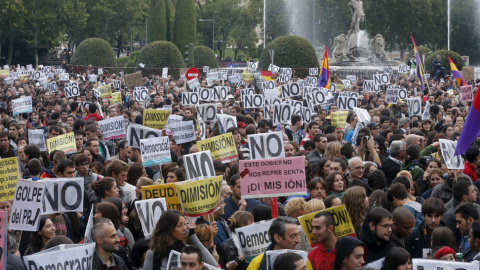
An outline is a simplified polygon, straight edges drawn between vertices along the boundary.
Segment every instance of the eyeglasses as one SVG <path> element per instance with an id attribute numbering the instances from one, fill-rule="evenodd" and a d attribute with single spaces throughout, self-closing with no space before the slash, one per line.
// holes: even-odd
<path id="1" fill-rule="evenodd" d="M 377 226 L 380 226 L 386 229 L 390 228 L 391 229 L 395 228 L 394 227 L 394 225 L 392 224 L 377 224 Z"/>
<path id="2" fill-rule="evenodd" d="M 353 169 L 358 170 L 363 170 L 366 168 L 362 166 L 361 167 L 359 166 L 357 167 L 352 167 Z"/>

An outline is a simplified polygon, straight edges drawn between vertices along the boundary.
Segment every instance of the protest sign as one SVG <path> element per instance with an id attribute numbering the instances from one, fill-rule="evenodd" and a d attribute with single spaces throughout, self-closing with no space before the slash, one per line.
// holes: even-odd
<path id="1" fill-rule="evenodd" d="M 359 121 L 370 122 L 371 118 L 367 110 L 360 108 L 356 107 L 354 108 L 353 108 L 355 113 L 358 118 Z"/>
<path id="2" fill-rule="evenodd" d="M 280 158 L 285 158 L 282 131 L 277 132 L 258 134 L 248 135 L 248 140 L 250 155 L 251 160 L 263 159 Z"/>
<path id="3" fill-rule="evenodd" d="M 92 269 L 93 256 L 95 249 L 95 243 L 90 243 L 88 244 L 62 244 L 43 251 L 38 252 L 32 255 L 24 256 L 23 259 L 28 269 L 33 270 L 38 270 L 49 269 L 53 270 L 68 269 Z"/>
<path id="4" fill-rule="evenodd" d="M 92 237 L 91 232 L 93 228 L 93 223 L 94 219 L 95 209 L 96 205 L 94 204 L 93 203 L 90 212 L 90 214 L 88 220 L 85 230 L 84 238 L 84 242 L 85 244 L 90 243 L 94 242 L 93 241 Z"/>
<path id="5" fill-rule="evenodd" d="M 264 91 L 264 95 L 265 99 L 275 99 L 279 97 L 277 89 L 268 89 Z"/>
<path id="6" fill-rule="evenodd" d="M 265 91 L 267 89 L 273 89 L 275 88 L 275 84 L 274 81 L 265 81 L 263 82 L 262 83 L 262 90 Z"/>
<path id="7" fill-rule="evenodd" d="M 172 133 L 169 127 L 174 124 L 179 123 L 183 120 L 183 116 L 179 115 L 170 114 L 170 116 L 168 118 L 166 126 L 166 132 L 168 135 L 172 135 Z"/>
<path id="8" fill-rule="evenodd" d="M 174 183 L 184 214 L 191 217 L 197 217 L 210 214 L 214 212 L 220 202 L 221 188 L 223 179 L 222 175 L 195 181 L 191 180 Z"/>
<path id="9" fill-rule="evenodd" d="M 183 211 L 182 210 L 177 192 L 175 188 L 175 183 L 166 183 L 168 184 L 163 184 L 147 186 L 142 186 L 141 191 L 142 189 L 142 199 L 165 198 L 166 202 L 166 207 L 171 210 Z"/>
<path id="10" fill-rule="evenodd" d="M 479 261 L 475 260 L 468 262 L 462 262 L 442 260 L 424 259 L 412 259 L 413 266 L 412 270 L 428 270 L 432 269 L 437 270 L 479 270 Z"/>
<path id="11" fill-rule="evenodd" d="M 242 184 L 241 187 L 242 199 L 270 197 L 274 197 L 298 195 L 306 195 L 305 166 L 305 156 L 269 159 L 251 160 L 240 160 L 239 169 Z"/>
<path id="12" fill-rule="evenodd" d="M 308 107 L 302 107 L 301 110 L 302 121 L 305 123 L 310 123 L 312 118 L 312 109 Z"/>
<path id="13" fill-rule="evenodd" d="M 403 100 L 407 99 L 407 92 L 405 88 L 403 88 L 399 90 L 399 97 L 402 101 Z"/>
<path id="14" fill-rule="evenodd" d="M 118 103 L 122 103 L 122 97 L 121 92 L 114 92 L 113 94 L 112 92 L 112 96 L 111 103 L 113 104 Z"/>
<path id="15" fill-rule="evenodd" d="M 33 111 L 32 106 L 32 96 L 26 96 L 28 97 L 24 97 L 12 100 L 13 115 L 15 116 L 22 113 L 30 113 Z"/>
<path id="16" fill-rule="evenodd" d="M 399 74 L 403 74 L 408 72 L 408 65 L 406 65 L 400 64 L 398 67 L 398 72 Z"/>
<path id="17" fill-rule="evenodd" d="M 196 105 L 200 104 L 200 102 L 199 98 L 198 93 L 194 92 L 186 92 L 182 93 L 182 104 L 185 105 Z"/>
<path id="18" fill-rule="evenodd" d="M 124 118 L 123 116 L 119 116 L 117 117 L 109 118 L 105 120 L 99 121 L 98 124 L 100 130 L 104 138 L 104 140 L 116 139 L 117 138 L 126 137 L 125 123 Z"/>
<path id="19" fill-rule="evenodd" d="M 37 181 L 21 180 L 17 181 L 14 200 L 11 211 L 11 216 L 9 225 L 9 229 L 16 230 L 33 231 L 37 231 L 41 215 L 41 209 L 43 204 L 44 196 L 45 183 Z"/>
<path id="20" fill-rule="evenodd" d="M 361 120 L 357 121 L 357 124 L 354 130 L 354 132 L 351 139 L 353 143 L 353 144 L 357 146 L 357 137 L 360 130 L 368 125 L 369 121 L 359 121 Z"/>
<path id="21" fill-rule="evenodd" d="M 167 110 L 145 109 L 143 113 L 143 120 L 144 126 L 153 128 L 158 129 L 164 129 L 168 120 L 169 116 L 171 113 L 171 111 Z"/>
<path id="22" fill-rule="evenodd" d="M 80 96 L 80 90 L 77 82 L 73 82 L 65 84 L 64 90 L 65 96 L 69 98 L 73 97 L 77 97 Z"/>
<path id="23" fill-rule="evenodd" d="M 343 85 L 344 85 L 344 87 L 348 89 L 351 88 L 351 84 L 350 80 L 341 80 Z"/>
<path id="24" fill-rule="evenodd" d="M 313 86 L 317 86 L 318 82 L 318 77 L 308 77 L 306 78 L 307 84 L 308 85 Z"/>
<path id="25" fill-rule="evenodd" d="M 128 146 L 131 147 L 136 148 L 140 148 L 140 140 L 142 139 L 153 138 L 162 137 L 162 131 L 155 129 L 149 128 L 142 125 L 141 125 L 130 123 L 128 126 L 127 132 L 127 136 Z"/>
<path id="26" fill-rule="evenodd" d="M 45 140 L 44 131 L 43 129 L 28 129 L 28 136 L 29 144 L 32 144 L 37 146 L 40 150 L 41 151 L 47 151 L 47 148 Z"/>
<path id="27" fill-rule="evenodd" d="M 422 109 L 421 102 L 421 98 L 417 97 L 418 98 L 408 98 L 406 99 L 410 116 L 413 116 L 418 115 L 418 116 L 422 115 Z"/>
<path id="28" fill-rule="evenodd" d="M 345 128 L 346 120 L 348 115 L 348 111 L 338 111 L 336 112 L 332 112 L 331 115 L 331 124 L 337 128 Z"/>
<path id="29" fill-rule="evenodd" d="M 0 211 L 0 269 L 4 270 L 5 268 L 6 270 L 7 260 L 7 255 L 8 245 L 7 247 L 8 231 L 8 211 Z"/>
<path id="30" fill-rule="evenodd" d="M 389 75 L 388 73 L 384 73 L 382 74 L 374 74 L 373 77 L 374 85 L 378 85 L 387 84 L 389 83 Z"/>
<path id="31" fill-rule="evenodd" d="M 196 142 L 200 152 L 203 151 L 210 150 L 213 160 L 217 160 L 223 163 L 227 163 L 238 159 L 237 149 L 234 141 L 232 133 L 228 133 L 210 138 Z"/>
<path id="32" fill-rule="evenodd" d="M 203 119 L 205 121 L 213 121 L 217 119 L 217 108 L 216 104 L 203 104 L 201 105 L 196 105 L 195 107 L 197 111 L 199 117 Z"/>
<path id="33" fill-rule="evenodd" d="M 112 82 L 114 88 L 118 90 L 120 90 L 121 86 L 122 85 L 121 80 L 113 80 L 113 84 Z"/>
<path id="34" fill-rule="evenodd" d="M 148 89 L 145 87 L 134 87 L 133 96 L 133 100 L 140 101 L 144 101 L 149 97 L 148 93 Z"/>
<path id="35" fill-rule="evenodd" d="M 68 73 L 64 73 L 57 75 L 59 76 L 59 80 L 62 81 L 69 81 L 70 78 Z"/>
<path id="36" fill-rule="evenodd" d="M 356 75 L 346 75 L 346 78 L 351 81 L 351 83 L 355 84 L 357 83 L 357 79 Z"/>
<path id="37" fill-rule="evenodd" d="M 426 102 L 424 111 L 422 115 L 422 120 L 427 120 L 429 119 L 430 103 L 428 102 Z"/>
<path id="38" fill-rule="evenodd" d="M 96 83 L 98 78 L 98 75 L 93 74 L 89 74 L 91 75 L 88 75 L 88 81 L 94 83 Z"/>
<path id="39" fill-rule="evenodd" d="M 181 144 L 196 140 L 195 128 L 194 125 L 193 120 L 189 120 L 191 121 L 184 121 L 177 123 L 169 125 L 170 130 L 172 133 L 176 144 Z"/>
<path id="40" fill-rule="evenodd" d="M 222 86 L 215 86 L 213 92 L 213 100 L 216 101 L 223 101 L 227 100 L 228 94 L 229 90 L 230 92 L 230 87 Z"/>
<path id="41" fill-rule="evenodd" d="M 155 199 L 141 200 L 136 200 L 135 205 L 138 215 L 145 237 L 148 238 L 152 235 L 156 224 L 163 212 L 167 210 L 166 202 L 165 198 L 153 198 Z"/>
<path id="42" fill-rule="evenodd" d="M 290 82 L 287 84 L 281 85 L 280 89 L 282 98 L 286 98 L 290 97 L 297 96 L 301 95 L 301 88 L 299 84 L 294 82 Z"/>
<path id="43" fill-rule="evenodd" d="M 388 88 L 387 86 L 385 100 L 387 104 L 397 104 L 398 99 L 399 95 L 400 88 L 396 87 L 393 87 L 389 86 Z"/>
<path id="44" fill-rule="evenodd" d="M 359 95 L 358 93 L 354 92 L 350 92 L 344 91 L 338 96 L 337 107 L 339 111 L 346 111 L 353 110 L 353 108 L 357 107 L 357 102 Z"/>
<path id="45" fill-rule="evenodd" d="M 282 254 L 287 253 L 295 253 L 301 256 L 306 267 L 302 268 L 305 269 L 313 269 L 311 263 L 308 259 L 308 252 L 301 250 L 282 249 L 280 250 L 269 250 L 265 252 L 266 262 L 267 266 L 266 269 L 271 270 L 275 270 L 274 265 L 275 262 L 277 258 L 278 257 Z"/>
<path id="46" fill-rule="evenodd" d="M 77 152 L 76 147 L 74 134 L 75 133 L 71 132 L 70 133 L 64 134 L 53 138 L 47 139 L 48 152 L 50 153 L 55 150 L 59 150 L 65 153 L 66 154 L 72 154 Z"/>
<path id="47" fill-rule="evenodd" d="M 290 68 L 280 68 L 278 76 L 278 81 L 283 83 L 288 82 L 292 79 L 292 69 Z"/>
<path id="48" fill-rule="evenodd" d="M 213 95 L 213 90 L 209 88 L 203 88 L 199 87 L 194 90 L 194 91 L 198 93 L 200 102 L 201 101 L 205 101 L 206 102 L 211 100 Z"/>
<path id="49" fill-rule="evenodd" d="M 317 213 L 326 211 L 333 215 L 335 223 L 334 229 L 335 235 L 338 238 L 355 235 L 355 231 L 348 213 L 344 205 L 337 206 L 315 212 L 298 217 L 299 222 L 310 244 L 316 243 L 312 231 L 312 221 L 314 217 Z"/>
<path id="50" fill-rule="evenodd" d="M 140 140 L 140 150 L 142 159 L 142 163 L 144 167 L 154 166 L 155 165 L 169 163 L 173 160 L 171 160 L 170 145 L 169 140 L 167 136 L 162 137 L 143 139 Z"/>
<path id="51" fill-rule="evenodd" d="M 198 79 L 197 78 L 193 78 L 193 79 L 187 81 L 188 87 L 192 90 L 200 87 L 200 83 Z"/>
<path id="52" fill-rule="evenodd" d="M 253 95 L 256 94 L 254 88 L 247 88 L 245 89 L 240 89 L 241 96 L 241 100 L 244 101 L 245 97 L 245 96 L 249 95 Z M 269 91 L 272 90 L 277 92 L 277 98 L 278 96 L 278 91 L 275 89 L 268 89 Z M 264 92 L 266 91 L 265 89 Z"/>
<path id="53" fill-rule="evenodd" d="M 130 89 L 132 89 L 135 87 L 143 86 L 143 79 L 141 71 L 137 71 L 137 72 L 132 74 L 128 74 L 124 76 L 125 85 Z"/>
<path id="54" fill-rule="evenodd" d="M 240 254 L 244 256 L 246 262 L 250 263 L 252 259 L 261 254 L 265 252 L 271 241 L 269 234 L 269 229 L 273 221 L 272 219 L 267 221 L 263 221 L 242 227 L 235 229 L 235 236 L 238 240 L 238 244 L 240 245 Z"/>
<path id="55" fill-rule="evenodd" d="M 204 176 L 212 177 L 216 175 L 212 157 L 210 151 L 204 151 L 186 155 L 183 155 L 184 165 L 186 173 L 186 178 L 191 179 L 198 178 Z"/>
<path id="56" fill-rule="evenodd" d="M 105 86 L 100 86 L 99 89 L 100 94 L 100 98 L 105 99 L 111 99 L 112 97 L 111 86 L 109 85 L 103 85 Z"/>
<path id="57" fill-rule="evenodd" d="M 464 169 L 464 163 L 462 162 L 462 158 L 460 154 L 456 156 L 454 155 L 456 147 L 457 147 L 457 141 L 453 141 L 444 139 L 440 139 L 439 141 L 441 150 L 441 154 L 445 162 L 448 169 Z"/>
<path id="58" fill-rule="evenodd" d="M 43 179 L 38 181 L 45 183 L 44 200 L 42 211 L 42 215 L 63 212 L 83 212 L 84 190 L 84 180 L 83 176 L 78 178 L 56 178 L 53 180 L 47 180 Z"/>
<path id="59" fill-rule="evenodd" d="M 465 86 L 461 86 L 460 89 L 463 103 L 464 102 L 472 102 L 473 100 L 473 89 L 472 85 L 467 85 Z"/>
<path id="60" fill-rule="evenodd" d="M 220 133 L 224 134 L 229 128 L 234 127 L 236 128 L 237 126 L 237 120 L 235 116 L 228 115 L 224 114 L 217 114 L 217 117 L 220 130 Z"/>
<path id="61" fill-rule="evenodd" d="M 473 67 L 464 67 L 462 71 L 462 76 L 465 81 L 467 81 L 474 80 L 475 78 L 474 71 L 475 73 L 475 68 Z"/>
<path id="62" fill-rule="evenodd" d="M 16 185 L 18 179 L 20 179 L 20 171 L 18 157 L 12 157 L 10 158 L 0 159 L 0 201 L 11 200 L 14 198 Z"/>
<path id="63" fill-rule="evenodd" d="M 335 104 L 335 98 L 332 92 L 328 91 L 324 88 L 320 89 L 316 87 L 306 91 L 311 91 L 311 93 L 305 95 L 305 98 L 310 106 L 311 107 L 319 105 L 324 109 L 328 108 L 330 105 Z"/>
<path id="64" fill-rule="evenodd" d="M 57 82 L 52 82 L 47 84 L 47 88 L 50 93 L 54 93 L 58 92 L 58 87 L 56 83 Z"/>
<path id="65" fill-rule="evenodd" d="M 393 67 L 391 66 L 384 66 L 384 72 L 389 74 L 393 74 Z"/>
<path id="66" fill-rule="evenodd" d="M 309 68 L 309 76 L 319 76 L 319 68 Z"/>
<path id="67" fill-rule="evenodd" d="M 291 117 L 293 114 L 293 106 L 286 104 L 282 103 L 284 104 L 275 104 L 273 107 L 273 125 L 283 124 L 287 125 L 291 125 Z"/>
<path id="68" fill-rule="evenodd" d="M 244 108 L 247 109 L 256 108 L 260 108 L 264 107 L 264 95 L 258 94 L 254 94 L 256 95 L 250 95 L 244 96 Z M 276 91 L 275 89 L 272 90 Z"/>

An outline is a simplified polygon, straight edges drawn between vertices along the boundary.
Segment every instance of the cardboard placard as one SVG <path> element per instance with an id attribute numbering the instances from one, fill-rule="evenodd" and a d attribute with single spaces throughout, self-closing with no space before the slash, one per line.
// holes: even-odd
<path id="1" fill-rule="evenodd" d="M 204 151 L 209 150 L 211 153 L 213 159 L 220 161 L 223 163 L 227 163 L 238 159 L 238 155 L 236 146 L 233 137 L 232 133 L 227 133 L 221 135 L 203 140 L 197 142 L 197 145 L 200 151 Z"/>

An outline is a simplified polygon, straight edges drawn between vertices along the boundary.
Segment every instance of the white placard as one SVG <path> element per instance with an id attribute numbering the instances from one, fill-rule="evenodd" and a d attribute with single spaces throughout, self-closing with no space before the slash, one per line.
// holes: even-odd
<path id="1" fill-rule="evenodd" d="M 213 88 L 213 100 L 216 101 L 226 101 L 228 97 L 228 94 L 230 90 L 230 87 L 222 86 L 218 86 Z"/>
<path id="2" fill-rule="evenodd" d="M 308 259 L 308 252 L 300 250 L 283 249 L 281 250 L 272 250 L 266 251 L 266 253 L 267 269 L 272 270 L 274 270 L 274 263 L 277 257 L 284 253 L 288 253 L 293 252 L 291 253 L 296 253 L 301 256 L 302 256 L 304 262 L 307 263 Z"/>
<path id="3" fill-rule="evenodd" d="M 217 115 L 216 104 L 203 104 L 201 105 L 196 105 L 195 107 L 197 111 L 198 116 L 204 120 L 205 121 L 213 121 L 217 119 Z"/>
<path id="4" fill-rule="evenodd" d="M 195 129 L 194 125 L 193 120 L 189 120 L 191 121 L 184 121 L 172 124 L 169 125 L 169 128 L 173 135 L 176 144 L 181 144 L 193 141 L 197 140 L 196 139 Z"/>
<path id="5" fill-rule="evenodd" d="M 365 80 L 363 85 L 363 89 L 365 92 L 369 92 L 378 93 L 380 92 L 380 85 L 375 85 L 373 80 Z"/>
<path id="6" fill-rule="evenodd" d="M 128 126 L 127 132 L 127 136 L 128 146 L 131 147 L 139 149 L 140 147 L 140 139 L 155 138 L 162 137 L 162 131 L 160 130 L 155 129 L 136 124 L 130 123 Z"/>
<path id="7" fill-rule="evenodd" d="M 342 91 L 338 97 L 337 103 L 337 107 L 339 111 L 352 110 L 353 110 L 353 108 L 357 107 L 357 102 L 359 94 L 355 92 L 348 92 L 344 91 L 343 93 Z"/>
<path id="8" fill-rule="evenodd" d="M 374 74 L 373 76 L 374 80 L 374 85 L 378 85 L 387 84 L 389 83 L 389 75 L 388 73 L 385 73 L 381 74 Z"/>
<path id="9" fill-rule="evenodd" d="M 16 99 L 12 100 L 13 115 L 15 116 L 22 113 L 30 113 L 33 111 L 32 104 L 32 96 L 26 96 L 28 97 L 23 97 Z"/>
<path id="10" fill-rule="evenodd" d="M 385 100 L 387 104 L 397 104 L 398 99 L 399 95 L 400 88 L 393 86 L 394 87 L 390 86 L 388 88 L 387 86 Z"/>
<path id="11" fill-rule="evenodd" d="M 419 98 L 408 98 L 406 99 L 410 116 L 418 115 L 418 116 L 422 115 L 422 109 L 421 102 L 421 98 L 417 97 Z"/>
<path id="12" fill-rule="evenodd" d="M 351 88 L 351 84 L 350 80 L 342 80 L 342 84 L 344 85 L 344 88 L 349 89 Z"/>
<path id="13" fill-rule="evenodd" d="M 219 125 L 220 131 L 222 134 L 226 133 L 229 128 L 233 127 L 237 127 L 237 121 L 236 117 L 230 115 L 222 114 L 217 114 L 217 118 Z"/>
<path id="14" fill-rule="evenodd" d="M 134 87 L 133 96 L 133 100 L 138 101 L 144 101 L 149 97 L 148 93 L 148 89 L 145 87 Z"/>
<path id="15" fill-rule="evenodd" d="M 309 68 L 309 76 L 319 76 L 319 68 Z"/>
<path id="16" fill-rule="evenodd" d="M 430 104 L 427 100 L 425 107 L 425 108 L 422 114 L 422 120 L 428 120 L 429 118 Z"/>
<path id="17" fill-rule="evenodd" d="M 62 244 L 43 251 L 41 251 L 32 255 L 24 256 L 23 259 L 27 268 L 32 270 L 49 269 L 91 269 L 92 266 L 93 256 L 95 249 L 95 243 L 90 243 L 88 244 Z"/>
<path id="18" fill-rule="evenodd" d="M 159 219 L 163 212 L 167 210 L 167 207 L 165 198 L 157 198 L 153 199 L 143 200 L 138 200 L 134 203 L 142 226 L 143 232 L 146 238 L 150 238 Z"/>
<path id="19" fill-rule="evenodd" d="M 52 83 L 47 83 L 47 88 L 50 93 L 54 93 L 58 92 L 58 87 L 56 83 L 57 82 L 50 82 Z"/>
<path id="20" fill-rule="evenodd" d="M 291 125 L 291 117 L 293 114 L 293 109 L 294 107 L 288 104 L 277 104 L 273 106 L 274 110 L 273 115 L 273 125 L 275 126 L 279 124 Z"/>
<path id="21" fill-rule="evenodd" d="M 248 95 L 244 97 L 244 107 L 245 109 L 256 108 L 260 108 L 264 107 L 265 103 L 265 100 L 263 95 L 259 94 L 254 94 L 256 95 Z M 273 89 L 273 90 L 277 91 L 274 89 Z"/>
<path id="22" fill-rule="evenodd" d="M 142 159 L 142 163 L 144 167 L 154 166 L 156 165 L 169 163 L 172 161 L 171 158 L 169 138 L 166 136 L 162 137 L 145 139 L 140 139 L 140 150 Z"/>
<path id="23" fill-rule="evenodd" d="M 196 105 L 200 104 L 199 96 L 198 93 L 194 92 L 185 92 L 183 93 L 182 94 L 182 104 L 185 105 Z"/>
<path id="24" fill-rule="evenodd" d="M 107 140 L 119 138 L 126 137 L 126 130 L 124 118 L 123 116 L 119 116 L 117 117 L 109 118 L 105 120 L 99 121 L 98 124 L 100 130 L 104 138 L 104 140 Z"/>
<path id="25" fill-rule="evenodd" d="M 121 89 L 121 80 L 113 80 L 113 87 L 116 89 Z"/>
<path id="26" fill-rule="evenodd" d="M 346 75 L 346 78 L 351 81 L 351 83 L 355 84 L 357 83 L 357 79 L 356 75 Z"/>
<path id="27" fill-rule="evenodd" d="M 408 72 L 408 65 L 399 65 L 398 68 L 398 73 L 400 74 L 404 74 Z"/>
<path id="28" fill-rule="evenodd" d="M 246 261 L 249 262 L 254 258 L 259 255 L 265 252 L 265 251 L 270 244 L 271 240 L 268 232 L 273 220 L 269 220 L 267 221 L 263 221 L 242 227 L 235 229 L 235 237 L 237 237 L 238 243 L 241 246 L 239 251 L 243 255 Z M 258 241 L 248 241 L 248 239 L 255 239 Z"/>
<path id="29" fill-rule="evenodd" d="M 70 98 L 71 97 L 75 97 L 80 96 L 80 90 L 78 84 L 79 83 L 73 82 L 71 83 L 69 83 L 65 84 L 64 93 L 65 91 L 65 96 Z"/>
<path id="30" fill-rule="evenodd" d="M 369 122 L 371 121 L 371 118 L 367 110 L 361 108 L 355 107 L 353 109 L 358 118 L 358 121 Z"/>
<path id="31" fill-rule="evenodd" d="M 163 68 L 162 71 L 162 78 L 168 78 L 168 68 Z"/>
<path id="32" fill-rule="evenodd" d="M 211 177 L 216 176 L 213 161 L 210 150 L 204 151 L 186 155 L 183 156 L 184 163 L 186 174 L 186 179 L 193 179 L 203 177 Z"/>
<path id="33" fill-rule="evenodd" d="M 84 242 L 85 244 L 92 243 L 93 241 L 92 237 L 91 232 L 93 228 L 93 223 L 94 219 L 95 209 L 96 205 L 94 203 L 91 208 L 91 209 L 88 221 L 86 227 L 84 237 Z"/>
<path id="34" fill-rule="evenodd" d="M 43 179 L 38 181 L 45 183 L 45 195 L 43 207 L 42 214 L 49 214 L 65 212 L 83 212 L 84 188 L 84 180 L 83 176 L 78 178 L 56 178 L 53 180 L 45 180 Z"/>
<path id="35" fill-rule="evenodd" d="M 248 135 L 248 140 L 250 155 L 250 160 L 262 159 L 281 158 L 285 157 L 282 132 L 280 131 L 278 132 L 264 133 L 260 134 Z"/>
<path id="36" fill-rule="evenodd" d="M 14 200 L 11 211 L 11 215 L 9 223 L 9 229 L 13 230 L 36 231 L 38 230 L 42 209 L 43 201 L 44 199 L 45 183 L 37 181 L 22 180 L 18 180 L 16 187 Z"/>
<path id="37" fill-rule="evenodd" d="M 412 259 L 413 266 L 412 270 L 440 270 L 479 270 L 479 261 L 475 260 L 468 262 L 461 262 L 441 260 L 419 259 Z"/>
<path id="38" fill-rule="evenodd" d="M 266 99 L 274 99 L 279 97 L 277 89 L 268 89 L 264 91 L 265 100 Z"/>
<path id="39" fill-rule="evenodd" d="M 192 89 L 192 90 L 198 87 L 200 87 L 200 83 L 198 79 L 196 78 L 193 79 L 188 81 L 187 82 L 187 83 L 190 89 Z"/>
<path id="40" fill-rule="evenodd" d="M 444 139 L 440 139 L 439 142 L 440 142 L 441 152 L 442 156 L 445 161 L 446 165 L 448 169 L 464 169 L 464 164 L 462 161 L 461 155 L 457 155 L 457 156 L 454 155 L 456 147 L 457 147 L 457 141 L 453 141 Z"/>
<path id="41" fill-rule="evenodd" d="M 35 146 L 39 147 L 40 152 L 41 151 L 47 151 L 46 143 L 43 129 L 28 129 L 28 138 L 29 144 L 37 145 Z"/>

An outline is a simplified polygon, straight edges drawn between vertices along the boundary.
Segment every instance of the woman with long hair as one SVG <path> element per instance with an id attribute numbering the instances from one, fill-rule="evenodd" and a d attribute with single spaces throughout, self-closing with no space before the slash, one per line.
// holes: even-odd
<path id="1" fill-rule="evenodd" d="M 220 258 L 218 263 L 221 267 L 221 269 L 238 270 L 244 270 L 248 268 L 249 263 L 246 262 L 243 257 L 238 254 L 240 249 L 232 238 L 235 233 L 235 229 L 243 227 L 248 225 L 253 224 L 253 216 L 250 212 L 244 211 L 239 210 L 234 213 L 227 221 L 232 237 L 226 240 L 217 246 L 217 251 Z M 235 263 L 230 263 L 233 261 Z"/>
<path id="2" fill-rule="evenodd" d="M 90 189 L 92 189 L 93 190 L 95 195 L 96 195 L 96 199 L 93 199 L 94 202 L 100 202 L 110 197 L 114 197 L 118 198 L 119 194 L 119 188 L 118 188 L 114 178 L 110 177 L 104 177 L 99 181 L 95 181 L 90 184 Z"/>
<path id="3" fill-rule="evenodd" d="M 368 206 L 368 197 L 366 196 L 366 192 L 364 188 L 357 186 L 353 186 L 355 187 L 348 188 L 345 192 L 342 198 L 342 204 L 345 205 L 353 226 L 357 234 L 360 232 L 362 225 Z"/>
<path id="4" fill-rule="evenodd" d="M 185 239 L 188 235 L 191 241 L 202 251 L 203 261 L 208 264 L 212 265 L 216 265 L 216 262 L 210 253 L 199 240 L 194 232 L 192 228 L 190 234 L 185 219 L 182 213 L 172 210 L 168 210 L 163 212 L 155 227 L 150 239 L 149 251 L 147 253 L 143 270 L 166 270 L 170 268 L 167 264 L 170 252 L 174 250 L 180 253 L 185 245 Z"/>
<path id="5" fill-rule="evenodd" d="M 335 142 L 329 142 L 326 147 L 325 150 L 324 157 L 330 160 L 332 160 L 336 158 L 340 158 L 341 156 L 341 144 L 337 141 L 333 141 Z"/>
<path id="6" fill-rule="evenodd" d="M 141 177 L 146 177 L 148 176 L 146 172 L 144 167 L 143 167 L 142 163 L 135 162 L 135 163 L 130 164 L 127 174 L 127 183 L 132 184 L 130 185 L 136 186 L 137 184 L 137 180 Z"/>
<path id="7" fill-rule="evenodd" d="M 335 195 L 341 199 L 347 187 L 347 183 L 343 175 L 338 172 L 333 172 L 328 175 L 328 176 L 326 180 L 327 188 L 326 192 L 327 196 L 331 195 Z"/>
<path id="8" fill-rule="evenodd" d="M 386 253 L 384 265 L 381 270 L 411 270 L 412 268 L 412 262 L 410 253 L 405 249 L 401 247 L 394 247 L 390 249 L 389 249 Z"/>
<path id="9" fill-rule="evenodd" d="M 40 216 L 39 229 L 35 232 L 31 232 L 28 247 L 24 254 L 25 255 L 30 255 L 44 250 L 46 244 L 49 240 L 55 236 L 55 227 L 53 223 L 51 218 L 47 216 Z"/>
<path id="10" fill-rule="evenodd" d="M 424 181 L 418 181 L 420 185 L 419 188 L 419 194 L 423 194 L 424 193 L 429 189 L 431 188 L 428 182 L 428 179 L 430 175 L 432 169 L 441 169 L 441 163 L 438 159 L 434 158 L 432 158 L 427 161 L 427 162 L 424 174 L 423 173 L 422 180 Z"/>
<path id="11" fill-rule="evenodd" d="M 425 199 L 431 198 L 430 197 L 433 191 L 433 188 L 439 184 L 443 183 L 444 181 L 443 173 L 440 169 L 434 168 L 430 170 L 428 175 L 427 178 L 426 177 L 429 187 L 429 189 L 422 194 L 422 197 Z"/>
<path id="12" fill-rule="evenodd" d="M 330 160 L 327 158 L 323 157 L 319 160 L 317 168 L 316 177 L 321 177 L 322 179 L 326 179 L 326 178 L 330 173 L 330 168 L 331 160 Z"/>

